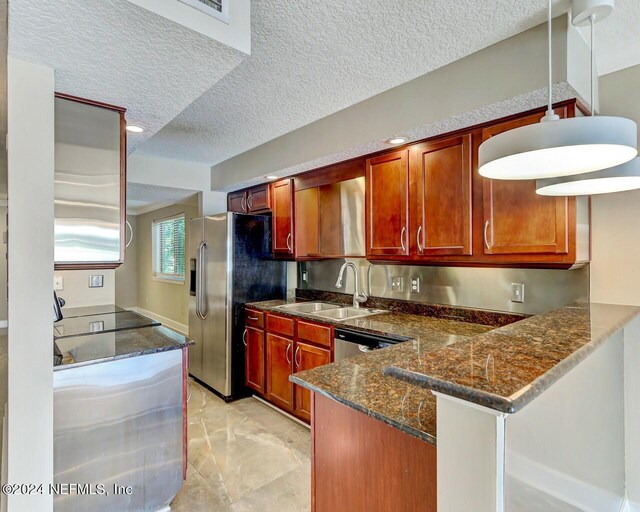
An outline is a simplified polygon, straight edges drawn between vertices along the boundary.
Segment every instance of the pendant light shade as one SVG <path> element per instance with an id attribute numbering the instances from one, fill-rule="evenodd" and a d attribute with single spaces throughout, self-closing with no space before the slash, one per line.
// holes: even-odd
<path id="1" fill-rule="evenodd" d="M 523 180 L 567 176 L 596 171 L 625 163 L 637 156 L 637 124 L 633 121 L 622 117 L 594 116 L 545 121 L 511 130 L 492 137 L 479 146 L 479 173 L 486 178 L 509 180 Z"/>
<path id="2" fill-rule="evenodd" d="M 538 180 L 536 184 L 536 190 L 538 194 L 548 196 L 572 196 L 591 195 L 640 189 L 640 156 L 630 161 L 615 167 L 595 172 L 567 177 Z"/>

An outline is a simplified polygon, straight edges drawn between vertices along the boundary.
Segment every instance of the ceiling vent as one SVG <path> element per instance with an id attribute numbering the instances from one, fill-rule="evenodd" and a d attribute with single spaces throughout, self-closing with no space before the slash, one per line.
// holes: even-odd
<path id="1" fill-rule="evenodd" d="M 181 2 L 197 9 L 200 11 L 205 13 L 227 23 L 229 22 L 229 4 L 231 0 L 178 0 Z"/>

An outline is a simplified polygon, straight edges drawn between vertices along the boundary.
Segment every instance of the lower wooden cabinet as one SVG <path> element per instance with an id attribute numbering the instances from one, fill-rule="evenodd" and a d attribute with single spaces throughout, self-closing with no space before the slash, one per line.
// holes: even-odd
<path id="1" fill-rule="evenodd" d="M 261 394 L 266 394 L 265 371 L 265 339 L 263 330 L 250 327 L 246 327 L 244 332 L 245 356 L 245 379 L 246 385 Z"/>
<path id="2" fill-rule="evenodd" d="M 243 342 L 245 346 L 245 385 L 273 404 L 307 422 L 311 420 L 311 399 L 310 392 L 290 382 L 289 378 L 292 373 L 311 369 L 332 362 L 333 358 L 333 327 L 329 325 L 319 324 L 274 314 L 265 314 L 248 308 L 245 314 L 245 328 L 243 336 Z"/>
<path id="3" fill-rule="evenodd" d="M 273 403 L 289 411 L 293 411 L 294 407 L 293 392 L 293 384 L 289 381 L 289 377 L 292 373 L 293 369 L 294 340 L 268 333 L 267 332 L 266 339 L 267 350 L 266 357 L 267 391 L 267 399 Z"/>
<path id="4" fill-rule="evenodd" d="M 307 370 L 331 363 L 331 351 L 327 349 L 314 346 L 306 343 L 296 342 L 296 346 L 294 354 L 294 362 L 295 372 Z M 311 392 L 297 385 L 294 385 L 295 391 L 295 407 L 294 411 L 297 416 L 308 421 L 311 419 Z"/>

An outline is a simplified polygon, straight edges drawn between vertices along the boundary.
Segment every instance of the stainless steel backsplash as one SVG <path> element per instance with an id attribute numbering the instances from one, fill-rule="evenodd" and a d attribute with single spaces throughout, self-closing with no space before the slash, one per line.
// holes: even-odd
<path id="1" fill-rule="evenodd" d="M 371 296 L 427 303 L 434 303 L 528 314 L 538 314 L 576 301 L 589 299 L 589 266 L 571 270 L 487 268 L 439 267 L 374 264 L 368 273 L 369 262 L 361 258 L 348 259 L 357 265 L 363 290 Z M 353 272 L 347 272 L 343 289 L 334 288 L 339 269 L 346 260 L 336 259 L 298 263 L 298 286 L 302 288 L 353 293 Z M 524 283 L 524 303 L 517 303 L 511 301 L 511 283 Z M 403 291 L 391 290 L 391 279 L 399 276 L 403 281 Z M 420 278 L 420 292 L 411 293 L 411 278 Z"/>

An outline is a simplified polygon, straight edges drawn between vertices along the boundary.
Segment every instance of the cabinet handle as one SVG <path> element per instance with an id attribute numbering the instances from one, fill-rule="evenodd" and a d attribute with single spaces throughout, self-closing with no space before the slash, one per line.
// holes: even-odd
<path id="1" fill-rule="evenodd" d="M 484 239 L 485 247 L 489 250 L 491 247 L 488 241 L 488 237 L 487 235 L 490 222 L 488 219 L 485 223 L 484 228 Z"/>
<path id="2" fill-rule="evenodd" d="M 402 227 L 401 234 L 401 247 L 403 252 L 406 252 L 405 241 L 404 242 L 406 229 L 405 227 Z"/>
<path id="3" fill-rule="evenodd" d="M 258 317 L 253 317 L 249 316 L 248 319 L 249 320 L 254 321 L 258 321 Z"/>
<path id="4" fill-rule="evenodd" d="M 422 229 L 422 225 L 420 225 L 417 231 L 416 239 L 418 250 L 421 254 L 423 252 L 423 248 L 421 244 L 421 237 Z"/>
<path id="5" fill-rule="evenodd" d="M 247 335 L 247 329 L 244 329 L 243 335 L 242 337 L 242 341 L 245 347 L 247 347 L 246 337 Z"/>
<path id="6" fill-rule="evenodd" d="M 300 353 L 300 346 L 297 346 L 296 349 L 294 357 L 294 363 L 297 368 L 300 368 L 301 364 L 301 359 L 299 363 L 298 360 L 298 356 Z"/>
<path id="7" fill-rule="evenodd" d="M 247 210 L 247 201 L 246 196 L 243 195 L 242 199 L 241 200 L 241 207 L 244 212 L 248 211 Z"/>
<path id="8" fill-rule="evenodd" d="M 249 212 L 251 209 L 252 211 L 253 206 L 252 205 L 252 194 L 248 194 L 247 204 Z"/>
<path id="9" fill-rule="evenodd" d="M 288 364 L 291 364 L 292 362 L 291 357 L 290 359 L 289 352 L 291 348 L 292 350 L 292 344 L 288 344 L 286 351 L 286 354 L 285 354 Z"/>
<path id="10" fill-rule="evenodd" d="M 292 253 L 293 251 L 290 241 L 292 237 L 292 235 L 290 232 L 287 236 L 286 244 L 289 251 L 290 252 Z"/>

